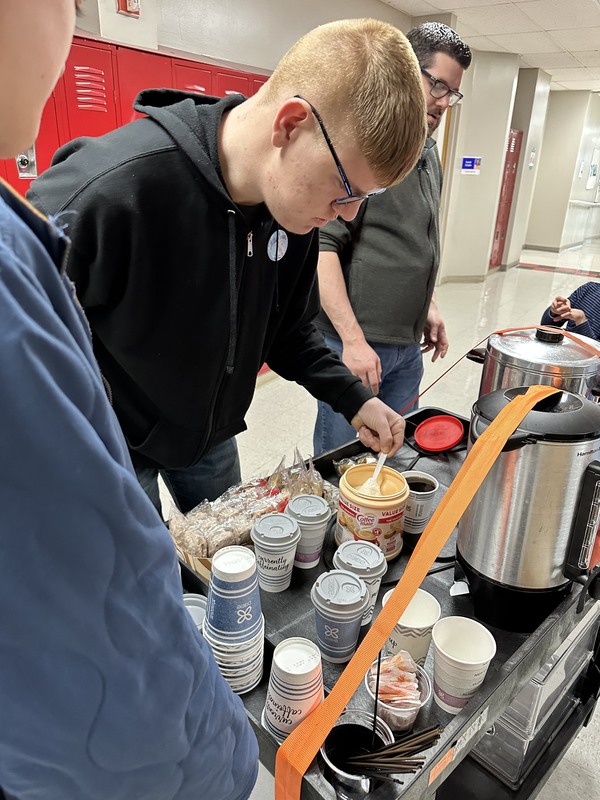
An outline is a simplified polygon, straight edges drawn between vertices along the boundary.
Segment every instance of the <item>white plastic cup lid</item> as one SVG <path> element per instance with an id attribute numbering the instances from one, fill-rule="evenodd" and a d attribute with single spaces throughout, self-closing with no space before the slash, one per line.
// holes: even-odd
<path id="1" fill-rule="evenodd" d="M 339 569 L 348 570 L 362 577 L 378 577 L 387 571 L 387 562 L 381 549 L 371 542 L 351 540 L 342 543 L 335 552 L 333 558 L 334 566 Z"/>
<path id="2" fill-rule="evenodd" d="M 370 594 L 366 585 L 360 577 L 348 571 L 335 569 L 323 574 L 317 579 L 311 590 L 311 598 L 314 605 L 326 614 L 331 613 L 342 618 L 358 616 L 362 615 L 370 601 Z"/>
<path id="3" fill-rule="evenodd" d="M 327 502 L 325 499 L 316 495 L 307 494 L 305 495 L 298 495 L 290 499 L 286 508 L 286 513 L 290 516 L 302 522 L 315 523 L 322 523 L 327 521 L 331 515 L 331 511 Z"/>
<path id="4" fill-rule="evenodd" d="M 254 553 L 248 547 L 238 546 L 230 546 L 217 551 L 212 558 L 212 573 L 218 578 L 224 581 L 238 582 L 244 580 L 252 575 L 256 570 L 256 561 Z"/>
<path id="5" fill-rule="evenodd" d="M 255 523 L 251 532 L 251 537 L 254 542 L 263 545 L 285 549 L 299 540 L 301 533 L 297 521 L 289 515 L 277 512 L 273 512 L 260 517 Z"/>

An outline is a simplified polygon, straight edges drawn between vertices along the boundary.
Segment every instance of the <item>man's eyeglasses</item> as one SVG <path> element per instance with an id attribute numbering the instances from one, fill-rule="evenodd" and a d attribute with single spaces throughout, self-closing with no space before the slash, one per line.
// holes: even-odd
<path id="1" fill-rule="evenodd" d="M 448 105 L 451 107 L 457 104 L 457 103 L 464 98 L 462 93 L 451 89 L 445 81 L 436 78 L 423 68 L 419 70 L 431 82 L 430 95 L 435 98 L 438 99 L 448 96 Z"/>
<path id="2" fill-rule="evenodd" d="M 332 201 L 335 205 L 347 205 L 355 202 L 359 202 L 374 196 L 379 195 L 385 192 L 385 188 L 380 189 L 364 194 L 354 194 L 344 170 L 331 141 L 324 124 L 319 114 L 313 105 L 303 97 L 296 95 L 296 97 L 305 101 L 309 106 L 318 123 L 324 138 L 336 165 L 344 187 L 347 193 L 347 197 L 339 198 Z"/>

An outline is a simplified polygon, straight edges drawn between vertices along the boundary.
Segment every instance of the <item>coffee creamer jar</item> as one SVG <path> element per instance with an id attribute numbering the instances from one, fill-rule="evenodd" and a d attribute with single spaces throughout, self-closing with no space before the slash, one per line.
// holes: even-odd
<path id="1" fill-rule="evenodd" d="M 389 467 L 383 466 L 378 481 L 383 496 L 376 496 L 358 491 L 367 479 L 373 476 L 375 464 L 362 464 L 351 467 L 340 477 L 338 511 L 335 537 L 337 545 L 350 540 L 364 540 L 376 544 L 382 551 L 388 561 L 401 553 L 403 542 L 402 538 L 404 510 L 409 494 L 409 489 L 406 481 L 400 473 Z"/>

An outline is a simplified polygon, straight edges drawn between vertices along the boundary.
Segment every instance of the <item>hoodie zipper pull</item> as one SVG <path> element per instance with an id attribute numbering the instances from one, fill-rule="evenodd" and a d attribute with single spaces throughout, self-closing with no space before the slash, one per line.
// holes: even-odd
<path id="1" fill-rule="evenodd" d="M 248 258 L 253 256 L 253 234 L 251 230 L 247 235 L 247 254 Z"/>

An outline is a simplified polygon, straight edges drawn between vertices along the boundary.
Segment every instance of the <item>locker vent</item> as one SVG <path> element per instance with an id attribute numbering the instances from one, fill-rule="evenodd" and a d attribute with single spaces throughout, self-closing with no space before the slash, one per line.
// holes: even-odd
<path id="1" fill-rule="evenodd" d="M 73 68 L 74 72 L 74 77 L 76 100 L 78 109 L 86 111 L 92 111 L 104 113 L 108 112 L 105 74 L 104 70 L 88 66 L 79 66 L 75 65 Z"/>

